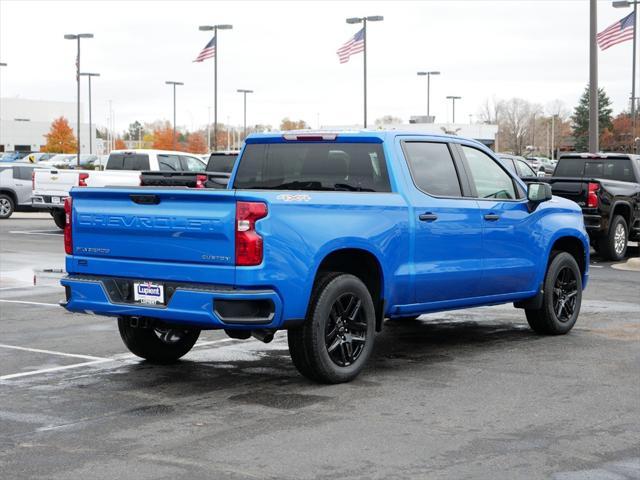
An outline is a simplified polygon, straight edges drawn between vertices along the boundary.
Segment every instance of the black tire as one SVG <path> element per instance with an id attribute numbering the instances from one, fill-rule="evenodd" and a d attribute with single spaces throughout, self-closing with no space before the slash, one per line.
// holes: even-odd
<path id="1" fill-rule="evenodd" d="M 63 229 L 65 228 L 66 224 L 66 215 L 64 211 L 60 210 L 55 210 L 51 212 L 54 222 L 58 228 Z"/>
<path id="2" fill-rule="evenodd" d="M 606 259 L 614 261 L 619 261 L 625 258 L 627 252 L 629 231 L 626 220 L 621 215 L 615 215 L 610 224 L 608 234 L 598 239 L 598 252 Z"/>
<path id="3" fill-rule="evenodd" d="M 15 210 L 15 204 L 12 198 L 5 194 L 0 194 L 0 219 L 5 219 L 10 218 Z"/>
<path id="4" fill-rule="evenodd" d="M 316 283 L 309 305 L 305 322 L 299 327 L 288 330 L 288 342 L 291 357 L 295 366 L 302 375 L 316 382 L 333 384 L 351 381 L 360 373 L 372 353 L 375 339 L 375 309 L 370 293 L 362 281 L 353 275 L 333 272 L 322 276 Z"/>
<path id="5" fill-rule="evenodd" d="M 128 319 L 124 317 L 118 317 L 118 326 L 121 337 L 124 343 L 131 352 L 137 356 L 147 360 L 153 363 L 165 364 L 174 362 L 189 352 L 199 337 L 200 330 L 196 329 L 164 328 L 149 328 L 133 327 Z"/>
<path id="6" fill-rule="evenodd" d="M 543 287 L 543 301 L 540 309 L 525 309 L 527 320 L 531 328 L 539 334 L 556 335 L 565 334 L 572 329 L 579 315 L 582 293 L 582 279 L 579 267 L 574 257 L 566 252 L 554 252 L 548 267 Z"/>

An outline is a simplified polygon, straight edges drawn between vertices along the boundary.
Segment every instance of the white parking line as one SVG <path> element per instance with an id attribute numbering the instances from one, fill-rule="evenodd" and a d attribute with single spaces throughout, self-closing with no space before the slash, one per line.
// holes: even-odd
<path id="1" fill-rule="evenodd" d="M 109 358 L 99 357 L 77 354 L 71 354 L 62 352 L 39 349 L 2 344 L 0 344 L 0 348 L 6 348 L 27 351 L 36 353 L 40 353 L 85 359 L 90 361 L 62 366 L 4 375 L 0 377 L 0 381 L 13 379 L 36 375 L 61 371 L 104 363 L 111 362 L 135 359 L 141 360 L 131 353 L 126 353 L 115 355 Z M 224 339 L 198 342 L 193 348 L 231 342 L 236 339 L 228 338 Z"/>
<path id="2" fill-rule="evenodd" d="M 28 301 L 10 300 L 0 299 L 0 302 L 6 303 L 10 303 L 23 304 L 40 306 L 53 307 L 58 307 L 59 309 L 60 305 L 58 304 L 47 303 L 35 302 Z"/>
<path id="3" fill-rule="evenodd" d="M 52 230 L 38 230 L 34 231 L 9 231 L 10 234 L 16 234 L 35 235 L 56 236 L 60 236 L 63 234 L 61 233 L 55 232 L 57 233 L 51 233 L 55 231 Z"/>
<path id="4" fill-rule="evenodd" d="M 65 370 L 102 363 L 115 361 L 111 359 L 101 359 L 92 361 L 79 363 L 63 366 L 37 370 L 12 374 L 5 375 L 0 377 L 0 381 L 18 378 L 40 374 L 60 371 Z"/>
<path id="5" fill-rule="evenodd" d="M 0 348 L 12 349 L 37 353 L 41 353 L 53 355 L 63 356 L 75 358 L 79 358 L 87 360 L 98 361 L 98 360 L 102 361 L 111 360 L 110 358 L 90 356 L 89 355 L 75 354 L 48 350 L 17 346 L 4 344 L 0 344 Z"/>

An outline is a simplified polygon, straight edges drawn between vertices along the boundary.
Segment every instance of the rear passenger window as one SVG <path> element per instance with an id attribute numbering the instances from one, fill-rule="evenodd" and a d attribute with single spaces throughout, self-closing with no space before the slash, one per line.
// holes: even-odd
<path id="1" fill-rule="evenodd" d="M 438 196 L 461 197 L 462 193 L 457 173 L 451 153 L 447 144 L 443 143 L 419 142 L 404 142 L 404 150 L 415 185 L 421 190 L 432 195 Z"/>
<path id="2" fill-rule="evenodd" d="M 115 153 L 111 153 L 108 159 L 106 169 L 109 170 L 127 170 L 140 171 L 149 170 L 149 158 L 147 154 L 137 154 Z"/>
<path id="3" fill-rule="evenodd" d="M 196 158 L 188 156 L 181 156 L 182 165 L 182 169 L 186 171 L 193 172 L 203 172 L 205 169 L 205 164 L 201 161 Z"/>
<path id="4" fill-rule="evenodd" d="M 159 154 L 157 157 L 160 171 L 180 171 L 182 170 L 180 162 L 180 157 L 177 155 Z"/>

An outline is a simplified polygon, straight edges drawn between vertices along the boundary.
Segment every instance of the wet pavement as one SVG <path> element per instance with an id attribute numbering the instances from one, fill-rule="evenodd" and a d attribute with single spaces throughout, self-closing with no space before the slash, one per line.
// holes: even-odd
<path id="1" fill-rule="evenodd" d="M 325 479 L 378 479 L 549 478 L 561 480 L 606 479 L 640 479 L 640 272 L 613 269 L 610 263 L 593 258 L 590 281 L 577 325 L 568 336 L 540 337 L 528 329 L 523 312 L 508 305 L 428 315 L 412 322 L 389 321 L 379 336 L 370 366 L 354 383 L 334 386 L 314 385 L 298 375 L 290 361 L 283 333 L 271 343 L 233 340 L 218 332 L 204 332 L 197 346 L 178 365 L 162 366 L 149 365 L 126 352 L 113 319 L 68 313 L 56 305 L 63 293 L 57 283 L 64 260 L 62 238 L 47 215 L 24 215 L 0 223 L 0 478 L 15 479 L 164 479 Z"/>

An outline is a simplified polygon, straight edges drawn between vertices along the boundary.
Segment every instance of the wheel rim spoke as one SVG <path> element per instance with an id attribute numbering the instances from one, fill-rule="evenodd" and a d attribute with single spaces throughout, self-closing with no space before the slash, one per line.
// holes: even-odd
<path id="1" fill-rule="evenodd" d="M 575 311 L 578 291 L 578 286 L 576 274 L 570 267 L 564 267 L 558 272 L 553 289 L 553 309 L 557 319 L 562 322 L 568 322 L 573 316 Z"/>
<path id="2" fill-rule="evenodd" d="M 360 356 L 366 345 L 368 325 L 362 305 L 362 301 L 355 293 L 345 293 L 337 298 L 330 309 L 325 332 L 325 344 L 331 360 L 338 366 L 345 367 L 353 364 Z"/>

